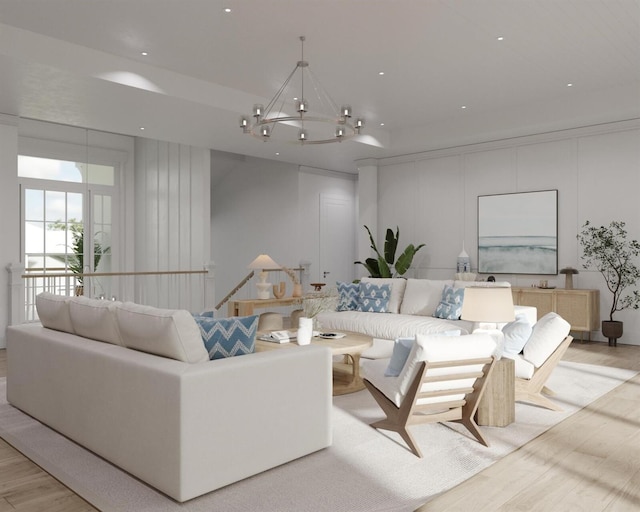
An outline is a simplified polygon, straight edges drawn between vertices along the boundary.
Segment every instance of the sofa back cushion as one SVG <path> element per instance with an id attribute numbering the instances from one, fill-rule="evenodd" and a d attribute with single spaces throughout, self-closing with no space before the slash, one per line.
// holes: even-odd
<path id="1" fill-rule="evenodd" d="M 545 315 L 534 325 L 531 336 L 524 346 L 523 355 L 525 359 L 531 363 L 538 369 L 556 349 L 570 332 L 570 324 L 558 314 L 554 312 L 550 312 Z"/>
<path id="2" fill-rule="evenodd" d="M 200 331 L 191 313 L 184 310 L 167 310 L 127 302 L 116 306 L 116 316 L 119 330 L 125 347 L 189 363 L 208 361 L 209 357 L 201 338 Z"/>
<path id="3" fill-rule="evenodd" d="M 377 278 L 365 277 L 361 279 L 361 283 L 371 283 L 379 285 L 389 285 L 391 288 L 391 293 L 388 305 L 388 312 L 396 314 L 400 312 L 400 308 L 403 298 L 407 282 L 407 280 L 403 278 Z"/>
<path id="4" fill-rule="evenodd" d="M 117 305 L 121 304 L 120 302 L 92 299 L 82 296 L 71 298 L 69 302 L 70 316 L 75 333 L 84 337 L 112 344 L 123 346 L 122 340 L 118 326 L 115 311 Z"/>
<path id="5" fill-rule="evenodd" d="M 210 360 L 248 354 L 255 352 L 255 340 L 259 318 L 259 314 L 251 316 L 223 318 L 217 319 L 210 317 L 194 317 L 200 330 L 201 336 L 208 354 Z"/>
<path id="6" fill-rule="evenodd" d="M 73 325 L 71 319 L 69 302 L 71 297 L 58 295 L 47 292 L 43 292 L 36 296 L 36 310 L 41 323 L 44 327 L 56 330 L 70 333 L 74 333 Z"/>
<path id="7" fill-rule="evenodd" d="M 432 317 L 441 299 L 443 290 L 445 285 L 453 286 L 453 280 L 408 279 L 400 309 L 400 314 L 428 316 Z"/>

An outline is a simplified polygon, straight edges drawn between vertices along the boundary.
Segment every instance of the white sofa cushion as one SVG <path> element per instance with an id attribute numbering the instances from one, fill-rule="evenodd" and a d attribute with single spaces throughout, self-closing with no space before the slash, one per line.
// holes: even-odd
<path id="1" fill-rule="evenodd" d="M 118 327 L 115 312 L 116 307 L 121 302 L 93 299 L 81 296 L 79 297 L 73 297 L 69 302 L 70 315 L 73 328 L 76 334 L 88 338 L 104 342 L 122 346 L 123 344 Z"/>
<path id="2" fill-rule="evenodd" d="M 555 350 L 570 332 L 570 324 L 555 312 L 550 312 L 542 317 L 534 326 L 531 336 L 524 346 L 523 355 L 525 359 L 533 364 L 536 368 L 540 367 Z"/>
<path id="3" fill-rule="evenodd" d="M 391 286 L 391 294 L 387 311 L 396 314 L 400 312 L 400 306 L 402 302 L 407 282 L 405 278 L 379 278 L 363 277 L 360 282 L 370 282 L 379 285 L 384 285 L 386 284 Z"/>
<path id="4" fill-rule="evenodd" d="M 208 354 L 201 337 L 199 329 L 192 315 L 184 310 L 167 310 L 127 302 L 116 306 L 116 314 L 118 325 L 124 345 L 128 348 L 137 350 L 190 363 L 204 362 L 209 360 Z"/>
<path id="5" fill-rule="evenodd" d="M 410 315 L 432 316 L 441 299 L 443 290 L 445 285 L 453 286 L 453 280 L 410 279 L 408 279 L 406 285 L 404 296 L 400 308 L 400 313 Z"/>
<path id="6" fill-rule="evenodd" d="M 69 303 L 70 297 L 58 295 L 47 292 L 43 292 L 36 296 L 36 310 L 41 323 L 45 327 L 56 330 L 70 333 L 74 333 L 73 325 L 71 321 Z"/>

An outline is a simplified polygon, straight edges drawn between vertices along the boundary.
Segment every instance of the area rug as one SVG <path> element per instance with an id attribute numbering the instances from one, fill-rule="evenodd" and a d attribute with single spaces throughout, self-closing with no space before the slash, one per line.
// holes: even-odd
<path id="1" fill-rule="evenodd" d="M 414 425 L 412 431 L 425 456 L 420 459 L 411 454 L 397 435 L 374 430 L 367 425 L 383 416 L 367 391 L 335 397 L 333 411 L 334 439 L 331 447 L 182 504 L 172 500 L 9 405 L 6 401 L 6 379 L 0 379 L 0 436 L 75 492 L 104 512 L 179 512 L 243 511 L 280 512 L 295 511 L 368 512 L 411 511 L 472 476 L 528 442 L 635 375 L 635 371 L 575 363 L 561 362 L 550 378 L 549 385 L 557 393 L 555 400 L 564 408 L 564 412 L 555 412 L 523 404 L 516 404 L 516 422 L 505 428 L 483 427 L 483 432 L 490 444 L 489 448 L 482 446 L 457 424 Z"/>

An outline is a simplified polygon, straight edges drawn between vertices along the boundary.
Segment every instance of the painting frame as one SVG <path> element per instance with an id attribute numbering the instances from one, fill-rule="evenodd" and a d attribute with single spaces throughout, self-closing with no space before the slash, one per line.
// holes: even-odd
<path id="1" fill-rule="evenodd" d="M 558 275 L 558 189 L 544 190 L 478 196 L 478 272 L 485 274 L 507 274 Z"/>

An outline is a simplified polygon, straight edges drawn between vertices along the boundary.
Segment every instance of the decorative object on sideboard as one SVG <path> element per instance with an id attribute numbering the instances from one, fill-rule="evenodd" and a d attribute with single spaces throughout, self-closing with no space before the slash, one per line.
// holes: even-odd
<path id="1" fill-rule="evenodd" d="M 458 274 L 463 273 L 467 273 L 471 271 L 471 267 L 470 258 L 468 254 L 465 249 L 464 240 L 462 246 L 462 250 L 457 258 L 457 262 L 456 271 Z"/>
<path id="2" fill-rule="evenodd" d="M 286 293 L 286 284 L 284 281 L 280 281 L 278 286 L 274 284 L 272 288 L 273 294 L 275 298 L 280 299 L 284 297 Z"/>
<path id="3" fill-rule="evenodd" d="M 636 286 L 640 275 L 640 270 L 635 262 L 640 254 L 640 244 L 636 239 L 628 240 L 624 221 L 613 221 L 607 226 L 596 227 L 587 220 L 577 238 L 582 248 L 583 253 L 581 257 L 585 269 L 594 268 L 602 274 L 607 288 L 612 293 L 612 300 L 608 320 L 602 320 L 602 335 L 608 338 L 610 346 L 617 346 L 617 339 L 623 335 L 623 322 L 614 320 L 614 314 L 625 309 L 638 309 L 640 305 L 640 292 L 636 290 L 625 293 L 628 288 Z"/>
<path id="4" fill-rule="evenodd" d="M 572 267 L 566 267 L 560 270 L 560 274 L 564 274 L 565 276 L 565 289 L 573 289 L 573 275 L 578 274 L 578 270 Z"/>
<path id="5" fill-rule="evenodd" d="M 267 282 L 267 270 L 272 270 L 281 269 L 281 266 L 276 263 L 271 257 L 266 254 L 259 254 L 248 266 L 248 268 L 254 270 L 260 270 L 259 275 L 259 280 L 256 284 L 257 290 L 257 299 L 270 299 L 270 292 L 272 284 Z"/>
<path id="6" fill-rule="evenodd" d="M 292 297 L 300 297 L 302 294 L 302 289 L 299 277 L 296 275 L 295 271 L 287 267 L 282 266 L 282 270 L 287 274 L 292 281 L 293 285 L 292 293 Z"/>
<path id="7" fill-rule="evenodd" d="M 365 224 L 364 228 L 367 230 L 371 244 L 371 248 L 376 254 L 377 258 L 367 258 L 365 262 L 357 261 L 353 263 L 363 265 L 369 272 L 371 277 L 376 278 L 390 278 L 404 275 L 411 265 L 415 254 L 426 244 L 421 244 L 416 246 L 410 243 L 396 261 L 396 252 L 399 240 L 399 228 L 396 226 L 396 234 L 389 227 L 386 231 L 384 247 L 384 257 L 379 251 L 369 228 Z"/>
<path id="8" fill-rule="evenodd" d="M 294 142 L 301 144 L 321 144 L 344 141 L 359 135 L 364 124 L 364 118 L 352 118 L 352 108 L 348 105 L 343 105 L 339 108 L 309 69 L 309 63 L 304 60 L 304 36 L 300 36 L 301 48 L 301 59 L 266 107 L 260 104 L 253 105 L 252 121 L 248 115 L 240 118 L 240 127 L 244 132 L 264 141 L 270 140 L 276 134 L 281 141 Z M 305 97 L 305 82 L 317 98 L 316 104 L 310 105 Z M 295 131 L 290 128 L 298 126 L 297 137 L 290 137 Z M 294 116 L 285 112 L 295 108 Z M 291 98 L 295 99 L 295 104 L 286 104 Z M 294 85 L 299 85 L 300 90 L 294 90 Z"/>

